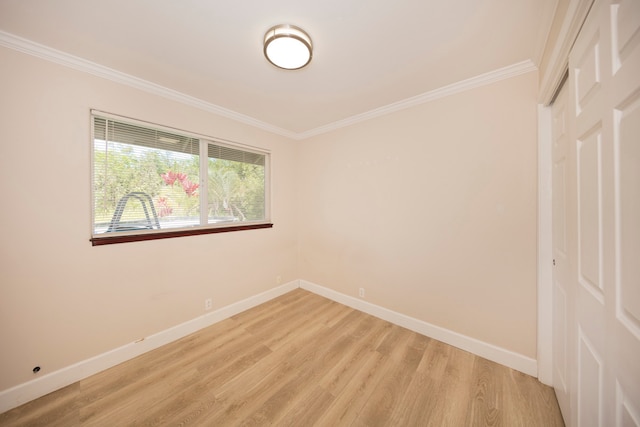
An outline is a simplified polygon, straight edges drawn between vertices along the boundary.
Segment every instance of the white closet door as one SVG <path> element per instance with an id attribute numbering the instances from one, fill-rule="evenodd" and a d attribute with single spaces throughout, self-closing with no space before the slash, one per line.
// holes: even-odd
<path id="1" fill-rule="evenodd" d="M 567 369 L 570 415 L 566 421 L 568 425 L 589 426 L 640 426 L 640 100 L 640 0 L 596 0 L 569 57 L 569 131 L 568 164 L 575 165 L 574 176 L 568 180 L 567 192 L 576 196 L 568 196 L 567 220 L 569 280 L 568 305 L 575 311 L 568 310 L 569 345 Z"/>
<path id="2" fill-rule="evenodd" d="M 552 309 L 553 323 L 553 349 L 552 362 L 553 366 L 552 379 L 558 401 L 566 423 L 570 425 L 571 412 L 570 405 L 570 374 L 568 362 L 571 358 L 571 345 L 573 338 L 568 335 L 573 329 L 569 327 L 568 320 L 573 318 L 571 304 L 574 299 L 569 264 L 570 256 L 569 251 L 573 248 L 568 243 L 569 238 L 567 229 L 568 213 L 567 209 L 570 204 L 567 198 L 572 195 L 568 189 L 576 187 L 567 181 L 574 175 L 568 157 L 569 133 L 568 124 L 567 85 L 565 84 L 556 99 L 552 107 L 552 189 L 553 197 L 552 202 L 553 244 L 553 305 Z"/>
<path id="3" fill-rule="evenodd" d="M 610 94 L 606 112 L 611 124 L 613 155 L 612 171 L 613 175 L 612 244 L 611 265 L 607 267 L 612 270 L 610 292 L 606 294 L 612 306 L 608 320 L 611 327 L 607 328 L 607 333 L 610 337 L 608 361 L 611 365 L 610 370 L 614 375 L 609 391 L 615 403 L 612 416 L 617 426 L 640 426 L 640 0 L 625 0 L 613 2 L 604 18 L 610 22 L 612 73 L 609 90 Z"/>

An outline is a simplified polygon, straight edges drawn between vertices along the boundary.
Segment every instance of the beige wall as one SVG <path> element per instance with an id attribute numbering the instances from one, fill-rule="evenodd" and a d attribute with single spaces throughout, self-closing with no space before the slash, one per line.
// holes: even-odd
<path id="1" fill-rule="evenodd" d="M 0 172 L 0 222 L 2 229 L 0 254 L 0 391 L 35 378 L 31 371 L 36 364 L 42 367 L 40 376 L 176 325 L 204 314 L 204 299 L 211 297 L 216 309 L 275 287 L 277 274 L 285 282 L 297 279 L 297 225 L 294 193 L 296 145 L 289 140 L 159 97 L 10 50 L 0 47 Z M 273 229 L 249 231 L 95 247 L 90 245 L 90 127 L 89 112 L 93 108 L 272 150 Z"/>
<path id="2" fill-rule="evenodd" d="M 459 94 L 297 143 L 175 102 L 0 47 L 0 113 L 3 118 L 0 128 L 0 179 L 2 239 L 0 249 L 0 391 L 35 378 L 30 369 L 39 364 L 44 375 L 202 315 L 204 299 L 212 297 L 216 309 L 275 287 L 277 274 L 285 282 L 300 278 L 355 296 L 359 287 L 365 287 L 367 301 L 530 357 L 535 357 L 536 251 L 536 73 L 531 73 Z M 89 110 L 93 108 L 272 150 L 273 229 L 94 247 L 90 246 Z"/>
<path id="3" fill-rule="evenodd" d="M 533 72 L 462 93 L 316 137 L 301 144 L 299 169 L 300 273 L 302 278 L 352 296 L 358 296 L 358 287 L 364 287 L 369 302 L 533 358 L 536 354 L 536 122 L 537 73 Z"/>

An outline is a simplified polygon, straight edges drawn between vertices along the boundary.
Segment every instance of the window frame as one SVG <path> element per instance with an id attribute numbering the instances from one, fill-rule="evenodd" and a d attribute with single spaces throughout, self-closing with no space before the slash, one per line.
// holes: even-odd
<path id="1" fill-rule="evenodd" d="M 92 109 L 90 115 L 90 201 L 91 205 L 90 240 L 93 246 L 191 236 L 199 235 L 272 228 L 273 224 L 271 220 L 271 151 L 236 142 L 144 121 Z M 206 203 L 200 203 L 200 224 L 196 226 L 180 228 L 155 230 L 121 231 L 113 233 L 94 233 L 96 216 L 95 207 L 95 190 L 94 186 L 95 172 L 95 121 L 96 117 L 160 131 L 167 132 L 199 140 L 200 176 L 200 188 L 208 188 L 208 173 L 202 173 L 208 170 L 208 149 L 211 144 L 218 146 L 257 154 L 264 155 L 264 175 L 265 179 L 264 188 L 264 219 L 255 221 L 243 221 L 234 226 L 228 223 L 214 224 L 203 224 L 203 218 L 207 218 L 207 208 Z"/>

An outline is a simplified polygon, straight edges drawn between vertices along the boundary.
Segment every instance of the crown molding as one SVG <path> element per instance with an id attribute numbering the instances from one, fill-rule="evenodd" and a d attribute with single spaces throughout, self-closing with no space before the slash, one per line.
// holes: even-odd
<path id="1" fill-rule="evenodd" d="M 202 100 L 131 75 L 119 71 L 84 59 L 0 30 L 0 45 L 30 55 L 67 67 L 84 72 L 152 94 L 175 101 L 227 118 L 276 134 L 289 138 L 296 139 L 297 134 L 251 117 Z"/>
<path id="2" fill-rule="evenodd" d="M 535 65 L 530 59 L 458 82 L 412 97 L 363 113 L 340 120 L 306 131 L 298 133 L 284 129 L 200 99 L 122 72 L 49 47 L 6 32 L 0 31 L 0 45 L 30 55 L 67 67 L 84 72 L 159 96 L 175 101 L 260 129 L 294 140 L 302 140 L 405 109 L 468 90 L 537 70 Z"/>
<path id="3" fill-rule="evenodd" d="M 490 84 L 499 81 L 537 70 L 537 68 L 531 60 L 527 60 L 489 72 L 464 80 L 412 97 L 363 113 L 297 134 L 295 139 L 302 140 L 368 120 L 426 103 L 458 93 Z"/>

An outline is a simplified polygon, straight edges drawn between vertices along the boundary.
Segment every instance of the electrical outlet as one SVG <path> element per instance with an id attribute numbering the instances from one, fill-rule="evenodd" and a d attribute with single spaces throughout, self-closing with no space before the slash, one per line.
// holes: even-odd
<path id="1" fill-rule="evenodd" d="M 365 289 L 363 288 L 359 288 L 359 296 L 360 298 L 364 298 L 365 296 Z"/>
<path id="2" fill-rule="evenodd" d="M 279 284 L 277 285 L 281 284 L 282 280 L 282 278 L 279 274 L 276 278 L 276 284 Z"/>
<path id="3" fill-rule="evenodd" d="M 209 298 L 205 300 L 205 310 L 211 310 L 212 308 L 212 300 L 213 299 Z"/>

